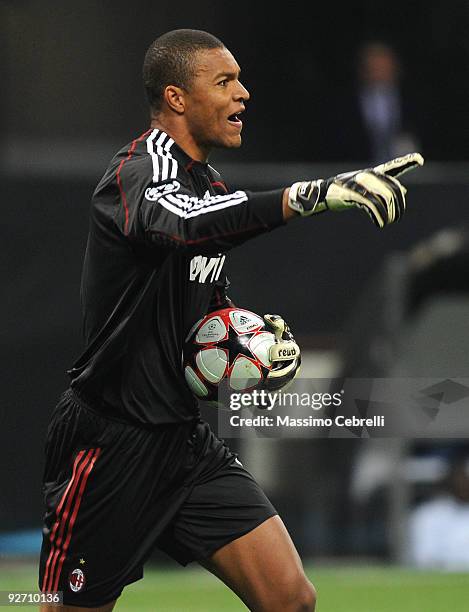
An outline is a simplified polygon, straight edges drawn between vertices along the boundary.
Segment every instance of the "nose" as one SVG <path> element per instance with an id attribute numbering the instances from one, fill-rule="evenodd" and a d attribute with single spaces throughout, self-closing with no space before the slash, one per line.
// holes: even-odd
<path id="1" fill-rule="evenodd" d="M 238 101 L 246 101 L 250 99 L 250 94 L 240 81 L 238 81 L 237 84 L 238 85 L 236 89 L 235 98 Z"/>

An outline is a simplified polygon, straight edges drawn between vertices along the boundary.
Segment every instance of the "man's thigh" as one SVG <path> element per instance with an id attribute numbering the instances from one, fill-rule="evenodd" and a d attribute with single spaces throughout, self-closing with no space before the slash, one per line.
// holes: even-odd
<path id="1" fill-rule="evenodd" d="M 211 458 L 206 464 L 203 458 L 198 467 L 204 466 L 198 474 L 190 494 L 157 545 L 183 565 L 195 560 L 223 580 L 252 610 L 267 611 L 314 610 L 314 589 L 305 576 L 300 558 L 284 525 L 270 501 L 252 475 L 246 470 L 233 453 L 215 437 L 206 424 L 200 424 L 196 437 L 203 442 L 205 459 Z"/>
<path id="2" fill-rule="evenodd" d="M 282 520 L 276 515 L 267 520 L 250 532 L 226 545 L 217 551 L 208 559 L 200 559 L 199 563 L 219 578 L 239 596 L 251 611 L 267 612 L 313 611 L 315 607 L 315 589 L 305 576 L 301 560 Z"/>

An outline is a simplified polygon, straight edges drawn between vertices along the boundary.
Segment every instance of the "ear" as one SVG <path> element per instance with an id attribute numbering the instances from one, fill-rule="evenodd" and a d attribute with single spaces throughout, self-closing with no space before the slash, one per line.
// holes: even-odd
<path id="1" fill-rule="evenodd" d="M 169 108 L 179 114 L 183 114 L 185 110 L 185 104 L 184 91 L 179 87 L 170 85 L 165 88 L 163 96 Z"/>

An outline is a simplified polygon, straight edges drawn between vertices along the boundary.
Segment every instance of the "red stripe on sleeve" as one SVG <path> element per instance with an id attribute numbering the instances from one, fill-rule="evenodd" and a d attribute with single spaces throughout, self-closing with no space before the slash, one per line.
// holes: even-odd
<path id="1" fill-rule="evenodd" d="M 148 130 L 139 137 L 133 141 L 128 151 L 127 157 L 122 160 L 119 165 L 116 175 L 116 179 L 121 196 L 121 199 L 123 204 L 125 215 L 124 233 L 126 236 L 128 232 L 129 216 L 129 212 L 127 200 L 125 192 L 122 184 L 122 180 L 120 175 L 123 165 L 129 160 L 130 160 L 134 152 L 138 142 L 140 142 L 153 130 Z"/>
<path id="2" fill-rule="evenodd" d="M 223 192 L 228 193 L 228 190 L 225 183 L 221 181 L 216 181 L 211 183 L 211 185 L 214 187 L 220 187 L 225 191 Z"/>

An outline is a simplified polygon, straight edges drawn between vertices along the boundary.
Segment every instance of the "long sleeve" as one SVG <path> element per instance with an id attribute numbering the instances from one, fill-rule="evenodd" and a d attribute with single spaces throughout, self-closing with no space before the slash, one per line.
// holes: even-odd
<path id="1" fill-rule="evenodd" d="M 283 189 L 265 192 L 236 191 L 222 195 L 216 195 L 200 198 L 178 180 L 157 184 L 151 183 L 139 193 L 130 193 L 126 195 L 125 206 L 120 207 L 116 220 L 119 230 L 132 241 L 145 245 L 185 250 L 205 254 L 212 254 L 228 250 L 251 238 L 283 225 L 282 199 Z"/>

